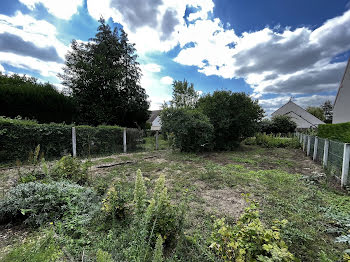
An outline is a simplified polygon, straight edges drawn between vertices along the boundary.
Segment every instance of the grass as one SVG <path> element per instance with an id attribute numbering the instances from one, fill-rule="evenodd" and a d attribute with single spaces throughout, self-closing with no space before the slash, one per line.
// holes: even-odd
<path id="1" fill-rule="evenodd" d="M 212 228 L 213 217 L 225 217 L 233 223 L 246 207 L 241 194 L 250 194 L 250 197 L 260 203 L 261 218 L 265 224 L 271 226 L 274 219 L 287 219 L 289 222 L 283 232 L 282 236 L 299 261 L 339 261 L 346 246 L 335 242 L 336 233 L 326 233 L 334 224 L 327 212 L 341 213 L 345 216 L 350 216 L 350 196 L 344 192 L 334 189 L 326 178 L 311 184 L 309 177 L 312 178 L 312 172 L 322 172 L 321 168 L 305 157 L 299 149 L 276 148 L 276 149 L 253 146 L 244 146 L 238 150 L 231 152 L 217 152 L 201 154 L 195 154 L 166 151 L 152 151 L 153 158 L 145 159 L 150 153 L 138 153 L 102 158 L 98 160 L 97 164 L 130 160 L 136 163 L 104 169 L 91 169 L 91 186 L 103 193 L 113 183 L 120 182 L 128 193 L 129 198 L 132 198 L 133 183 L 137 169 L 141 169 L 148 185 L 152 186 L 161 173 L 166 176 L 167 186 L 174 201 L 178 201 L 186 188 L 189 203 L 184 226 L 185 237 L 172 252 L 170 261 L 217 261 L 208 248 L 208 242 Z M 49 242 L 49 248 L 56 250 L 57 243 L 76 259 L 81 258 L 83 250 L 87 256 L 94 257 L 99 248 L 108 251 L 116 261 L 122 260 L 122 253 L 129 252 L 125 244 L 132 241 L 131 232 L 125 231 L 125 225 L 128 221 L 106 224 L 97 219 L 96 224 L 84 229 L 85 242 L 81 245 L 75 243 L 75 239 L 66 239 L 55 242 Z M 9 253 L 8 257 L 26 244 L 18 245 Z M 45 251 L 38 243 L 35 247 L 45 255 Z M 60 260 L 70 260 L 64 256 Z"/>

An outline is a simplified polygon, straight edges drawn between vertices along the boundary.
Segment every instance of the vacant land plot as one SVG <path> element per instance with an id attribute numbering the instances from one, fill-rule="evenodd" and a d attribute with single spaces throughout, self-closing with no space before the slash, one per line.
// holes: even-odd
<path id="1" fill-rule="evenodd" d="M 185 188 L 189 199 L 184 228 L 186 240 L 181 247 L 176 249 L 172 257 L 180 261 L 210 261 L 217 260 L 208 248 L 214 217 L 226 217 L 228 222 L 234 222 L 242 213 L 247 205 L 242 194 L 249 194 L 251 199 L 258 201 L 262 221 L 269 227 L 274 219 L 287 219 L 288 223 L 282 235 L 290 250 L 301 261 L 340 261 L 347 246 L 334 242 L 342 229 L 341 220 L 350 218 L 350 198 L 347 193 L 335 188 L 320 167 L 304 156 L 299 149 L 268 149 L 252 146 L 246 146 L 236 151 L 199 154 L 188 154 L 166 151 L 162 151 L 108 156 L 104 158 L 93 159 L 89 174 L 91 187 L 103 193 L 112 184 L 118 182 L 131 191 L 134 186 L 136 171 L 140 168 L 148 184 L 152 184 L 163 173 L 166 178 L 166 184 L 173 201 L 179 201 Z M 86 228 L 84 245 L 73 245 L 76 254 L 84 254 L 91 257 L 97 247 L 104 246 L 116 257 L 123 247 L 115 243 L 111 246 L 110 239 L 112 230 L 98 227 Z M 8 253 L 11 246 L 34 234 L 24 227 L 3 227 L 0 231 L 0 251 L 3 256 Z M 15 182 L 16 170 L 1 170 L 1 191 L 6 192 Z M 65 246 L 65 257 L 69 258 L 72 247 Z"/>

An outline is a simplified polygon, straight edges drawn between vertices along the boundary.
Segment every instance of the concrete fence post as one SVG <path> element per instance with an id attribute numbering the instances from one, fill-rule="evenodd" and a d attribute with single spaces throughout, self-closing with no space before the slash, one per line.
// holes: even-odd
<path id="1" fill-rule="evenodd" d="M 126 128 L 124 128 L 123 133 L 123 152 L 126 153 L 127 151 L 127 140 L 126 137 L 127 139 L 126 134 L 126 130 L 127 132 Z"/>
<path id="2" fill-rule="evenodd" d="M 73 157 L 76 157 L 77 156 L 76 149 L 76 131 L 75 127 L 72 127 L 72 149 Z"/>
<path id="3" fill-rule="evenodd" d="M 302 144 L 303 134 L 299 133 L 299 140 L 300 144 Z"/>
<path id="4" fill-rule="evenodd" d="M 159 131 L 156 131 L 156 139 L 155 137 L 156 141 L 156 149 L 157 151 L 159 147 L 158 143 L 158 139 Z"/>
<path id="5" fill-rule="evenodd" d="M 310 156 L 311 146 L 311 135 L 308 135 L 307 138 L 307 156 Z"/>
<path id="6" fill-rule="evenodd" d="M 305 151 L 306 147 L 306 136 L 304 133 L 303 138 L 303 151 Z"/>
<path id="7" fill-rule="evenodd" d="M 323 160 L 323 167 L 327 167 L 328 159 L 329 144 L 329 140 L 327 139 L 325 139 L 324 149 Z"/>
<path id="8" fill-rule="evenodd" d="M 343 160 L 342 168 L 341 185 L 343 187 L 345 187 L 347 184 L 349 170 L 350 154 L 350 144 L 345 143 L 344 145 Z"/>
<path id="9" fill-rule="evenodd" d="M 314 145 L 313 157 L 313 160 L 316 161 L 317 159 L 318 144 L 318 138 L 316 135 Z"/>

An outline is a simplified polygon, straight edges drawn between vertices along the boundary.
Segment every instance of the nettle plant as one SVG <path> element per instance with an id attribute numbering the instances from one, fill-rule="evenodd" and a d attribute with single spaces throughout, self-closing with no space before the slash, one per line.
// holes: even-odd
<path id="1" fill-rule="evenodd" d="M 288 251 L 288 247 L 281 238 L 280 230 L 282 229 L 287 222 L 286 220 L 281 221 L 275 220 L 271 228 L 266 228 L 262 223 L 259 217 L 259 211 L 258 211 L 256 202 L 251 202 L 250 206 L 245 209 L 245 213 L 240 217 L 236 224 L 232 225 L 228 225 L 224 218 L 218 219 L 214 222 L 214 229 L 211 236 L 212 240 L 210 247 L 216 255 L 225 261 L 235 261 L 239 262 L 250 261 L 282 261 L 286 262 L 295 260 L 293 255 Z"/>

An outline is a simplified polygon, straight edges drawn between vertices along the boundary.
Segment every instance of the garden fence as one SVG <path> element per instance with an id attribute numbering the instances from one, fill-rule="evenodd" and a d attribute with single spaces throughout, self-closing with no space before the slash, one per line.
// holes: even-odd
<path id="1" fill-rule="evenodd" d="M 302 148 L 306 155 L 310 157 L 315 161 L 323 165 L 324 168 L 332 175 L 336 177 L 341 182 L 341 186 L 344 187 L 348 185 L 349 170 L 350 156 L 350 144 L 318 137 L 297 132 L 295 134 L 298 138 Z"/>

